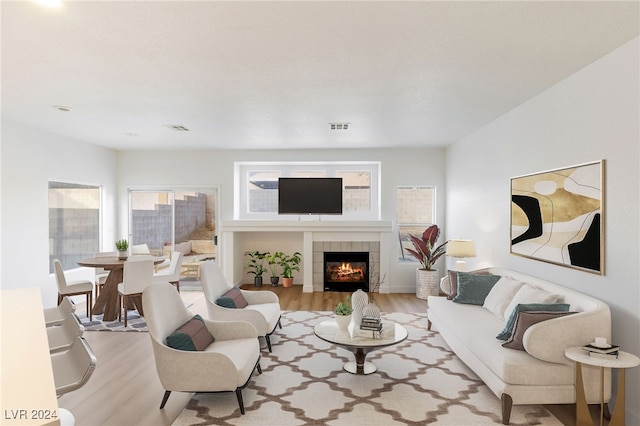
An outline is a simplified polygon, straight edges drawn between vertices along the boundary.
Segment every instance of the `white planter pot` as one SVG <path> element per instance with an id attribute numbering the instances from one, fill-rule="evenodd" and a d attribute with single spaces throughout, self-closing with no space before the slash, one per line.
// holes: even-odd
<path id="1" fill-rule="evenodd" d="M 439 293 L 439 272 L 436 270 L 432 270 L 416 269 L 416 295 L 418 298 L 426 300 L 430 296 L 437 296 Z"/>
<path id="2" fill-rule="evenodd" d="M 336 313 L 335 318 L 339 329 L 343 330 L 347 330 L 349 325 L 351 321 L 352 315 L 337 315 Z"/>

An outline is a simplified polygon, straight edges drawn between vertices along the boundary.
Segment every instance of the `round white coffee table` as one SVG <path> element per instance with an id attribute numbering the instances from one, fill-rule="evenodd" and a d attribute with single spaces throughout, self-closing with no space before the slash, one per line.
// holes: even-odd
<path id="1" fill-rule="evenodd" d="M 372 363 L 364 361 L 368 353 L 380 348 L 393 345 L 401 342 L 408 337 L 408 333 L 405 327 L 390 321 L 382 321 L 383 328 L 380 334 L 380 338 L 373 338 L 373 332 L 368 330 L 361 330 L 352 323 L 349 326 L 347 330 L 341 330 L 334 319 L 321 322 L 314 327 L 314 334 L 321 339 L 348 350 L 354 354 L 355 358 L 355 362 L 347 362 L 343 367 L 345 371 L 354 374 L 364 375 L 374 373 L 378 368 Z"/>

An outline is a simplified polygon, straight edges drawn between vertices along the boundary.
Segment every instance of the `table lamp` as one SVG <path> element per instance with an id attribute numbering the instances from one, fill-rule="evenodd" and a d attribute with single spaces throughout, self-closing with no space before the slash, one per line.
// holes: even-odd
<path id="1" fill-rule="evenodd" d="M 456 271 L 466 271 L 466 262 L 462 259 L 476 256 L 476 252 L 474 244 L 472 240 L 455 239 L 453 240 L 449 240 L 447 245 L 446 252 L 446 256 L 457 258 L 456 265 Z"/>

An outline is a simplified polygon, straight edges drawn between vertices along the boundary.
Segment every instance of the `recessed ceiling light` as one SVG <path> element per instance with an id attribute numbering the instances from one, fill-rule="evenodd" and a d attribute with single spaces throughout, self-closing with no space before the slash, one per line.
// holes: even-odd
<path id="1" fill-rule="evenodd" d="M 182 125 L 165 125 L 165 127 L 167 127 L 171 129 L 172 130 L 182 132 L 188 132 L 189 130 L 189 129 Z"/>
<path id="2" fill-rule="evenodd" d="M 52 107 L 60 111 L 65 112 L 69 112 L 73 109 L 71 107 L 58 105 L 56 106 L 54 106 Z"/>
<path id="3" fill-rule="evenodd" d="M 331 131 L 332 130 L 348 130 L 350 126 L 350 123 L 329 123 Z"/>
<path id="4" fill-rule="evenodd" d="M 140 136 L 138 135 L 140 134 L 133 132 L 128 132 L 124 134 L 127 136 L 134 137 Z"/>

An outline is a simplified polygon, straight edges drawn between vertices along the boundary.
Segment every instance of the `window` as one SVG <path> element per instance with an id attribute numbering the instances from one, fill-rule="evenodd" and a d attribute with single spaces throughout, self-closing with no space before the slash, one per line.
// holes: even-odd
<path id="1" fill-rule="evenodd" d="M 335 216 L 329 215 L 323 216 L 323 220 L 379 220 L 380 216 L 379 175 L 380 164 L 376 162 L 287 162 L 283 163 L 235 163 L 235 170 L 236 187 L 234 213 L 235 219 L 283 219 L 278 214 L 278 177 L 341 177 L 343 181 L 343 214 Z"/>
<path id="2" fill-rule="evenodd" d="M 180 245 L 183 250 L 206 257 L 215 257 L 216 210 L 217 206 L 217 190 L 212 188 L 189 190 L 130 190 L 130 245 L 146 244 L 153 254 L 168 256 L 173 245 Z"/>
<path id="3" fill-rule="evenodd" d="M 396 218 L 398 225 L 399 248 L 400 250 L 399 256 L 400 260 L 414 260 L 414 258 L 406 255 L 405 248 L 414 248 L 409 239 L 409 234 L 420 235 L 429 226 L 435 222 L 435 187 L 397 187 L 396 204 Z"/>
<path id="4" fill-rule="evenodd" d="M 48 187 L 49 225 L 49 241 L 50 273 L 53 273 L 53 259 L 59 259 L 64 270 L 78 267 L 76 262 L 83 258 L 91 257 L 99 250 L 100 244 L 101 196 L 101 187 L 85 185 L 50 181 Z"/>

